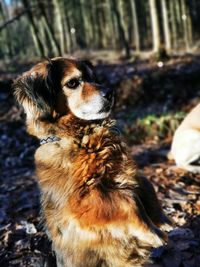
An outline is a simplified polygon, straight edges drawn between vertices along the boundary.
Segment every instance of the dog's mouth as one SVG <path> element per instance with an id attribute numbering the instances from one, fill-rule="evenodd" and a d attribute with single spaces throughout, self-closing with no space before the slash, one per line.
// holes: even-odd
<path id="1" fill-rule="evenodd" d="M 98 113 L 110 113 L 113 107 L 114 103 L 114 97 L 112 97 L 109 101 L 107 100 L 104 105 L 100 110 Z"/>
<path id="2" fill-rule="evenodd" d="M 111 111 L 112 107 L 112 103 L 106 103 L 105 106 L 97 113 L 107 113 Z"/>
<path id="3" fill-rule="evenodd" d="M 111 103 L 107 101 L 106 100 L 107 104 L 106 102 L 103 107 L 100 110 L 96 111 L 96 115 L 94 111 L 93 115 L 92 113 L 88 114 L 88 112 L 83 112 L 82 114 L 84 117 L 85 118 L 81 117 L 84 119 L 96 121 L 97 120 L 102 120 L 108 118 L 111 112 L 113 105 L 113 100 Z"/>

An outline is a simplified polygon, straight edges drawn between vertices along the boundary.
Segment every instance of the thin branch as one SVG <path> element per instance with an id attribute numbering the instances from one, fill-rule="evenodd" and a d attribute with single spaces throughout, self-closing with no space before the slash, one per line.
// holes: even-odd
<path id="1" fill-rule="evenodd" d="M 30 9 L 26 9 L 24 10 L 16 16 L 2 24 L 1 26 L 0 24 L 0 31 L 7 27 L 7 26 L 17 20 L 22 16 L 28 12 L 29 10 Z"/>

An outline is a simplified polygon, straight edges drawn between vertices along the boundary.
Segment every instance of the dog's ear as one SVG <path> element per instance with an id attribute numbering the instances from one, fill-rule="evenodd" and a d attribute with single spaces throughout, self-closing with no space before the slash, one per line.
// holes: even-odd
<path id="1" fill-rule="evenodd" d="M 94 65 L 88 60 L 79 60 L 78 63 L 78 65 L 82 72 L 84 77 L 86 80 L 90 80 L 94 81 L 98 78 L 96 78 L 95 69 Z"/>
<path id="2" fill-rule="evenodd" d="M 94 65 L 88 60 L 81 60 L 82 64 L 83 64 L 92 70 L 94 70 Z"/>
<path id="3" fill-rule="evenodd" d="M 35 66 L 29 71 L 15 80 L 13 84 L 14 94 L 18 102 L 24 107 L 25 111 L 29 117 L 37 114 L 39 119 L 51 119 L 55 103 L 56 97 L 56 87 L 53 83 L 52 78 L 52 70 L 53 62 L 51 61 L 40 63 Z"/>

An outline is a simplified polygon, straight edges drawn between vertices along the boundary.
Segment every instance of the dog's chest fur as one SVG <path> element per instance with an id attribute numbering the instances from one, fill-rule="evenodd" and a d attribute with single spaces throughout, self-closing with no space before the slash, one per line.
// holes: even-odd
<path id="1" fill-rule="evenodd" d="M 106 125 L 100 126 L 96 126 L 92 125 L 92 127 L 86 127 L 82 129 L 82 135 L 78 137 L 67 136 L 63 137 L 61 141 L 46 144 L 38 148 L 35 156 L 37 171 L 41 188 L 44 194 L 48 196 L 57 206 L 62 207 L 67 205 L 69 210 L 77 216 L 80 211 L 81 215 L 81 221 L 90 210 L 105 204 L 106 206 L 113 205 L 111 198 L 120 196 L 121 192 L 126 192 L 125 196 L 129 197 L 129 189 L 133 190 L 135 183 L 133 178 L 135 173 L 135 169 L 132 161 L 128 158 L 125 145 L 116 134 L 111 132 L 110 128 Z M 98 208 L 98 221 L 94 222 L 103 223 L 109 219 L 113 220 L 113 214 L 99 214 L 100 210 Z M 87 218 L 86 221 L 91 223 L 92 218 Z"/>
<path id="2" fill-rule="evenodd" d="M 104 249 L 113 247 L 108 257 L 113 257 L 112 253 L 117 255 L 119 251 L 113 248 L 120 247 L 119 243 L 123 243 L 123 247 L 121 259 L 127 258 L 131 250 L 137 250 L 136 242 L 130 239 L 137 237 L 142 241 L 145 230 L 138 223 L 134 221 L 135 213 L 137 209 L 133 197 L 134 187 L 138 185 L 134 179 L 135 173 L 135 168 L 133 163 L 127 154 L 125 145 L 117 134 L 112 132 L 112 128 L 109 124 L 81 128 L 82 133 L 75 138 L 71 136 L 64 136 L 61 141 L 53 143 L 49 143 L 42 146 L 36 151 L 35 157 L 39 182 L 43 195 L 42 199 L 44 212 L 47 228 L 57 248 L 67 250 L 70 255 L 70 250 L 76 249 L 80 255 L 82 250 L 86 251 L 91 247 L 96 247 L 100 254 L 105 258 Z M 129 243 L 129 250 L 124 249 Z M 144 239 L 148 239 L 147 235 Z M 143 253 L 141 249 L 139 253 Z"/>

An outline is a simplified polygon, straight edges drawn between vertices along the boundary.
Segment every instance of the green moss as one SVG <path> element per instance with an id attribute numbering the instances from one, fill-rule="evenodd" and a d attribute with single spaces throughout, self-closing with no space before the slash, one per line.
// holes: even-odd
<path id="1" fill-rule="evenodd" d="M 147 117 L 137 119 L 132 121 L 125 126 L 124 128 L 124 132 L 130 142 L 133 143 L 138 144 L 144 142 L 142 141 L 151 140 L 162 140 L 169 137 L 172 137 L 175 131 L 185 116 L 185 112 L 180 112 L 176 113 L 169 113 L 160 115 L 160 116 L 152 114 L 145 116 Z"/>

